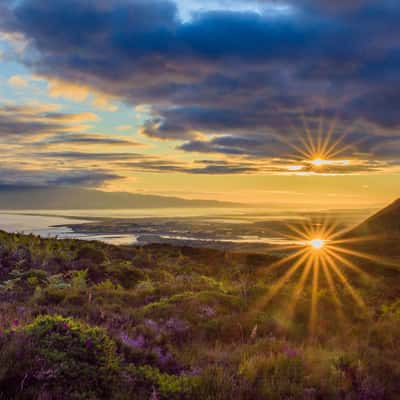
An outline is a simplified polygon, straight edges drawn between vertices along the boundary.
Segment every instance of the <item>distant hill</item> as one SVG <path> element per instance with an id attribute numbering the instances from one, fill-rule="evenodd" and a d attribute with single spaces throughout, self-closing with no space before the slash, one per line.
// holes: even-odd
<path id="1" fill-rule="evenodd" d="M 211 200 L 189 200 L 175 197 L 171 197 L 151 195 L 135 194 L 123 192 L 106 192 L 98 190 L 90 190 L 86 189 L 65 187 L 47 188 L 19 188 L 0 188 L 0 209 L 5 210 L 53 210 L 57 209 L 61 210 L 84 209 L 119 209 L 142 208 L 190 208 L 203 207 L 207 208 L 232 207 L 238 207 L 242 205 L 237 203 L 223 202 Z"/>
<path id="2" fill-rule="evenodd" d="M 400 235 L 400 198 L 387 207 L 383 209 L 369 218 L 354 229 L 350 233 L 354 236 L 372 235 L 389 236 L 391 237 Z"/>
<path id="3" fill-rule="evenodd" d="M 350 231 L 345 234 L 345 238 L 355 238 L 366 239 L 351 243 L 351 249 L 361 251 L 367 254 L 388 258 L 389 257 L 398 259 L 400 256 L 400 198 L 392 204 L 373 215 L 365 221 Z"/>

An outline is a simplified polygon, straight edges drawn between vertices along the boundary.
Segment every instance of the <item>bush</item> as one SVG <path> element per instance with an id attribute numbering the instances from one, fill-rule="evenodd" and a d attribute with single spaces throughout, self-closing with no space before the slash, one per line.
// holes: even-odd
<path id="1" fill-rule="evenodd" d="M 134 367 L 129 370 L 134 378 L 136 384 L 135 391 L 147 392 L 147 394 L 155 393 L 163 400 L 179 400 L 192 399 L 192 395 L 195 389 L 196 383 L 196 378 L 188 376 L 178 376 L 162 373 L 158 369 L 148 366 L 142 366 L 140 367 Z M 147 397 L 140 397 L 143 399 Z"/>
<path id="2" fill-rule="evenodd" d="M 114 342 L 110 339 L 102 329 L 86 327 L 78 322 L 60 317 L 47 316 L 38 318 L 31 324 L 13 331 L 6 332 L 0 339 L 0 392 L 9 398 L 24 399 L 36 398 L 41 393 L 51 393 L 52 399 L 109 399 L 118 371 L 119 363 Z"/>

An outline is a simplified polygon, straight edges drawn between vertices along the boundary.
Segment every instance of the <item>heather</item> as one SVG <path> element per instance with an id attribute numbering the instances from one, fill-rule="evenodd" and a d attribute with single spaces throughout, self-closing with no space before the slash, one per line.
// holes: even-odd
<path id="1" fill-rule="evenodd" d="M 337 293 L 343 300 L 340 313 L 326 283 L 321 279 L 318 291 L 318 317 L 315 334 L 309 335 L 311 285 L 306 285 L 299 295 L 294 312 L 289 312 L 296 281 L 288 282 L 273 302 L 260 308 L 259 303 L 283 273 L 284 268 L 269 268 L 283 255 L 260 255 L 162 245 L 117 247 L 95 242 L 49 239 L 28 235 L 0 233 L 0 399 L 91 399 L 264 400 L 315 399 L 374 400 L 395 399 L 400 396 L 400 274 L 395 266 L 387 268 L 367 260 L 358 263 L 368 275 L 348 271 L 349 279 L 365 302 L 363 310 L 356 305 L 345 286 L 336 286 Z"/>

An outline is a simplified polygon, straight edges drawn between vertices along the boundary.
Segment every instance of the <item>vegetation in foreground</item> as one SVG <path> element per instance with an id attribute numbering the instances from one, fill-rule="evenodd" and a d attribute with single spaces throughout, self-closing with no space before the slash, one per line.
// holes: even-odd
<path id="1" fill-rule="evenodd" d="M 308 282 L 300 294 L 293 317 L 288 317 L 296 278 L 268 306 L 259 307 L 260 299 L 268 293 L 285 268 L 269 268 L 277 260 L 271 256 L 238 254 L 208 249 L 179 248 L 166 246 L 130 247 L 115 247 L 95 242 L 91 243 L 69 240 L 43 239 L 34 236 L 0 233 L 0 399 L 82 399 L 249 400 L 312 399 L 379 400 L 400 398 L 400 273 L 395 269 L 388 269 L 365 262 L 359 264 L 369 277 L 353 272 L 348 275 L 367 305 L 360 310 L 345 287 L 336 286 L 337 295 L 342 299 L 341 310 L 321 276 L 318 294 L 318 318 L 314 337 L 309 334 L 311 286 Z"/>

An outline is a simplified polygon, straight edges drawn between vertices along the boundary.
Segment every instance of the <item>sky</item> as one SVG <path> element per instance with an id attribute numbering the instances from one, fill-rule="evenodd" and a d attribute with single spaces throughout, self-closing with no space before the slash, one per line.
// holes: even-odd
<path id="1" fill-rule="evenodd" d="M 187 198 L 228 200 L 280 207 L 282 203 L 298 207 L 362 208 L 382 205 L 400 197 L 400 16 L 400 3 L 396 0 L 335 0 L 70 0 L 0 0 L 0 187 L 43 187 L 64 186 L 177 196 Z"/>

